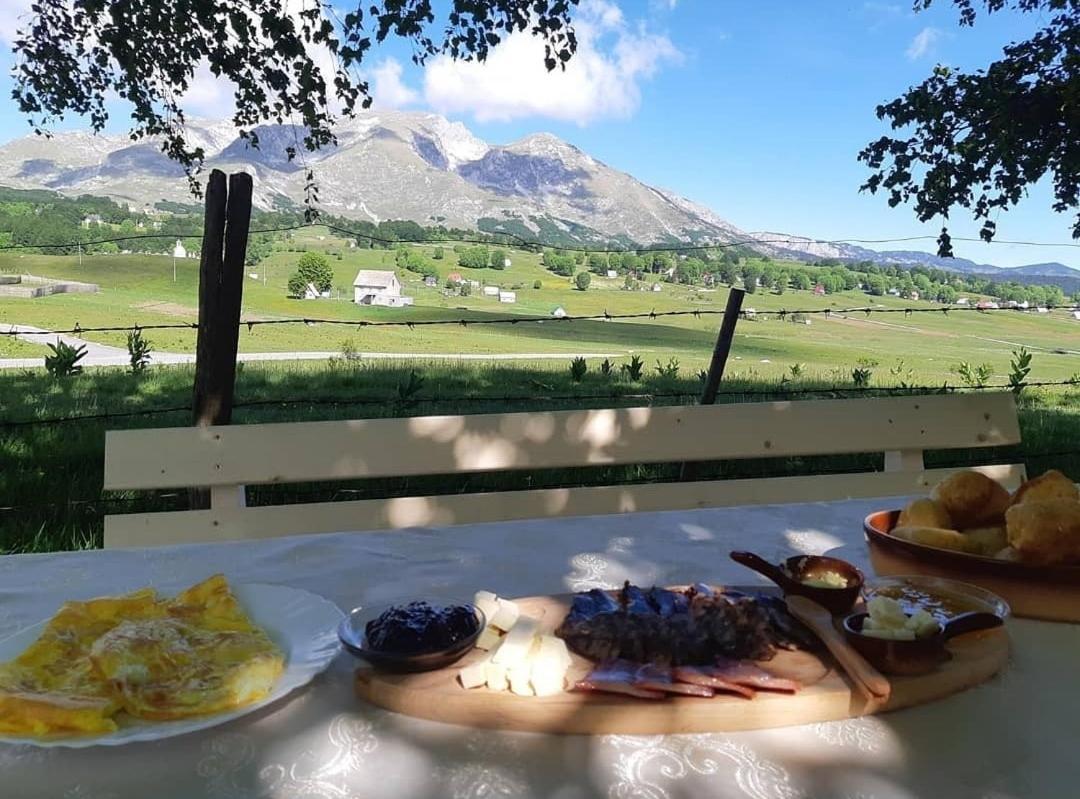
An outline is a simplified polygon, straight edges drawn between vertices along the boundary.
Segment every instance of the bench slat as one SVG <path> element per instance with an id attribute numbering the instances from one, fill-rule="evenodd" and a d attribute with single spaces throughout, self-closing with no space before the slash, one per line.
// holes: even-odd
<path id="1" fill-rule="evenodd" d="M 115 431 L 107 431 L 104 489 L 142 489 L 259 484 L 594 465 L 985 447 L 1020 443 L 1020 435 L 1013 396 L 1005 393 L 859 399 L 519 413 Z"/>
<path id="2" fill-rule="evenodd" d="M 590 487 L 453 495 L 210 510 L 114 515 L 105 518 L 105 547 L 144 546 L 276 537 L 285 535 L 345 531 L 370 531 L 422 526 L 443 526 L 523 519 L 691 509 L 746 504 L 769 504 L 925 494 L 934 483 L 956 470 L 952 468 L 910 472 L 882 472 L 717 481 Z M 1002 465 L 977 468 L 1013 490 L 1025 478 L 1023 465 Z M 852 518 L 850 524 L 861 525 L 861 519 Z"/>

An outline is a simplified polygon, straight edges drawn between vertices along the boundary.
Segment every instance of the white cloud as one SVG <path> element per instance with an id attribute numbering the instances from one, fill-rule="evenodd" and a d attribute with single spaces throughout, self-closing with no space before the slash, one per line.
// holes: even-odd
<path id="1" fill-rule="evenodd" d="M 927 27 L 922 29 L 913 39 L 906 51 L 906 55 L 909 60 L 917 60 L 928 54 L 942 37 L 942 31 L 934 27 Z"/>
<path id="2" fill-rule="evenodd" d="M 626 21 L 619 6 L 609 0 L 585 0 L 574 23 L 578 39 L 578 50 L 565 69 L 548 72 L 543 63 L 543 41 L 527 33 L 513 34 L 492 50 L 485 63 L 455 61 L 439 55 L 424 72 L 424 97 L 427 104 L 440 113 L 471 113 L 480 121 L 505 121 L 527 117 L 544 117 L 586 124 L 600 118 L 628 118 L 641 106 L 641 83 L 654 75 L 663 64 L 681 61 L 681 54 L 667 36 L 649 32 L 643 24 L 631 25 Z"/>
<path id="3" fill-rule="evenodd" d="M 187 113 L 195 115 L 216 118 L 224 118 L 232 115 L 235 107 L 234 88 L 232 82 L 222 77 L 215 76 L 204 62 L 196 71 L 187 91 L 183 94 L 181 104 Z"/>
<path id="4" fill-rule="evenodd" d="M 405 84 L 402 79 L 403 68 L 400 62 L 392 58 L 386 58 L 371 71 L 370 88 L 375 107 L 396 108 L 405 106 L 415 103 L 419 98 L 418 92 Z"/>

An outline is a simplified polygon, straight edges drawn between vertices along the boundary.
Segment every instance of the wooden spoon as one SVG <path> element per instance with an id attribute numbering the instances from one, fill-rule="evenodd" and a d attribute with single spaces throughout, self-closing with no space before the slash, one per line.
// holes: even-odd
<path id="1" fill-rule="evenodd" d="M 859 654 L 834 626 L 832 616 L 826 608 L 805 597 L 792 595 L 785 598 L 789 612 L 805 624 L 817 635 L 840 665 L 858 687 L 874 701 L 884 703 L 891 695 L 891 686 L 888 680 Z"/>

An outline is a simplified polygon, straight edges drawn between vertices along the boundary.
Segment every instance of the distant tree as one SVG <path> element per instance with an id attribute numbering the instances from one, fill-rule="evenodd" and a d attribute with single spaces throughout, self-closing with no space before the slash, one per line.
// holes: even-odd
<path id="1" fill-rule="evenodd" d="M 623 253 L 617 253 L 613 252 L 608 254 L 608 268 L 612 270 L 619 271 L 623 265 Z"/>
<path id="2" fill-rule="evenodd" d="M 919 292 L 921 296 L 925 297 L 931 293 L 933 287 L 929 278 L 925 274 L 920 274 L 915 276 L 913 281 L 916 288 Z"/>
<path id="3" fill-rule="evenodd" d="M 491 251 L 490 260 L 490 265 L 492 269 L 501 270 L 505 269 L 505 263 L 508 258 L 505 250 L 496 249 Z"/>
<path id="4" fill-rule="evenodd" d="M 322 292 L 330 291 L 333 285 L 334 274 L 333 269 L 325 255 L 315 252 L 306 252 L 299 258 L 294 276 L 303 281 L 303 287 L 298 296 L 302 296 L 307 285 L 314 285 L 317 291 Z"/>
<path id="5" fill-rule="evenodd" d="M 287 280 L 287 295 L 292 298 L 297 299 L 303 298 L 305 294 L 307 286 L 307 282 L 300 276 L 298 272 L 294 272 Z"/>
<path id="6" fill-rule="evenodd" d="M 490 254 L 486 246 L 479 245 L 468 247 L 458 255 L 458 263 L 461 267 L 478 269 L 487 268 L 490 263 Z"/>
<path id="7" fill-rule="evenodd" d="M 955 303 L 958 297 L 958 293 L 952 286 L 946 285 L 938 289 L 937 300 L 943 303 L 950 304 Z"/>
<path id="8" fill-rule="evenodd" d="M 736 263 L 728 258 L 728 254 L 726 252 L 721 261 L 719 269 L 719 275 L 722 282 L 732 287 L 737 282 L 739 270 Z"/>
<path id="9" fill-rule="evenodd" d="M 434 248 L 432 256 L 434 260 L 444 260 L 444 250 L 442 246 L 438 246 Z"/>
<path id="10" fill-rule="evenodd" d="M 790 283 L 790 274 L 785 270 L 780 271 L 775 280 L 773 287 L 778 294 L 784 294 Z"/>
<path id="11" fill-rule="evenodd" d="M 471 295 L 472 291 L 472 284 L 468 281 L 464 281 L 458 284 L 458 289 L 460 296 L 467 297 Z"/>
<path id="12" fill-rule="evenodd" d="M 1017 204 L 1030 187 L 1043 180 L 1054 188 L 1054 211 L 1075 211 L 1080 204 L 1080 143 L 1077 98 L 1080 94 L 1077 48 L 1080 41 L 1080 6 L 1073 0 L 951 0 L 959 12 L 961 26 L 974 26 L 979 5 L 987 15 L 1004 10 L 1033 15 L 1030 27 L 1039 27 L 1030 38 L 1014 40 L 1003 48 L 1003 58 L 969 73 L 939 63 L 928 78 L 893 101 L 877 106 L 877 115 L 902 133 L 900 138 L 884 136 L 869 144 L 858 156 L 872 171 L 862 188 L 871 192 L 884 191 L 891 206 L 914 201 L 914 211 L 920 222 L 948 216 L 953 207 L 967 208 L 976 220 L 983 220 L 980 236 L 989 242 L 996 233 L 996 213 Z M 915 0 L 916 10 L 928 9 L 935 0 Z M 1076 214 L 1072 237 L 1080 239 L 1080 216 Z M 1029 26 L 1018 22 L 1015 27 L 1022 30 Z"/>
<path id="13" fill-rule="evenodd" d="M 626 271 L 636 271 L 640 269 L 639 257 L 632 253 L 623 253 L 621 256 L 621 268 Z"/>
<path id="14" fill-rule="evenodd" d="M 747 264 L 742 267 L 741 272 L 744 288 L 747 293 L 752 294 L 757 291 L 758 284 L 758 280 L 762 275 L 762 271 L 761 267 L 751 264 Z"/>
<path id="15" fill-rule="evenodd" d="M 813 280 L 807 271 L 801 269 L 793 273 L 792 280 L 792 284 L 795 289 L 806 291 L 810 290 L 814 284 Z"/>
<path id="16" fill-rule="evenodd" d="M 881 275 L 870 275 L 867 280 L 867 284 L 868 290 L 871 295 L 880 296 L 884 295 L 886 292 L 885 278 Z"/>
<path id="17" fill-rule="evenodd" d="M 679 261 L 676 266 L 675 277 L 678 282 L 686 284 L 695 284 L 700 283 L 703 277 L 705 269 L 705 264 L 700 258 L 690 257 Z"/>
<path id="18" fill-rule="evenodd" d="M 605 275 L 607 270 L 608 264 L 607 257 L 599 253 L 593 253 L 588 256 L 587 266 L 590 272 L 601 275 Z"/>
<path id="19" fill-rule="evenodd" d="M 542 289 L 543 285 L 541 280 L 537 279 L 538 280 L 535 280 L 533 284 L 533 288 L 534 290 L 538 290 Z"/>
<path id="20" fill-rule="evenodd" d="M 585 253 L 581 251 L 578 251 L 573 254 L 573 260 L 576 265 L 582 265 L 585 261 Z"/>
<path id="21" fill-rule="evenodd" d="M 585 291 L 589 288 L 591 281 L 591 274 L 585 270 L 577 274 L 575 278 L 575 284 L 577 289 L 581 291 Z"/>

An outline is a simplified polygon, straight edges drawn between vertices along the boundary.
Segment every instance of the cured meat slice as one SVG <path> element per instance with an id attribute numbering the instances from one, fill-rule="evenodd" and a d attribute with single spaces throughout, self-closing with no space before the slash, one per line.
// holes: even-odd
<path id="1" fill-rule="evenodd" d="M 715 692 L 711 687 L 705 685 L 675 681 L 672 668 L 664 666 L 658 666 L 650 664 L 643 664 L 638 666 L 633 682 L 637 686 L 644 689 L 659 691 L 667 693 L 701 697 L 713 697 Z"/>
<path id="2" fill-rule="evenodd" d="M 714 667 L 708 666 L 678 666 L 673 669 L 673 676 L 678 682 L 706 686 L 718 691 L 733 693 L 748 699 L 754 699 L 755 691 L 750 688 L 728 679 Z"/>
<path id="3" fill-rule="evenodd" d="M 585 678 L 577 682 L 575 686 L 576 690 L 596 691 L 623 694 L 644 699 L 664 699 L 665 693 L 661 691 L 648 689 L 636 683 L 635 679 L 641 664 L 619 659 L 599 663 Z"/>
<path id="4" fill-rule="evenodd" d="M 711 668 L 713 672 L 734 683 L 752 689 L 788 693 L 795 693 L 801 689 L 801 684 L 795 680 L 779 677 L 772 674 L 751 662 L 718 658 L 716 666 Z"/>

